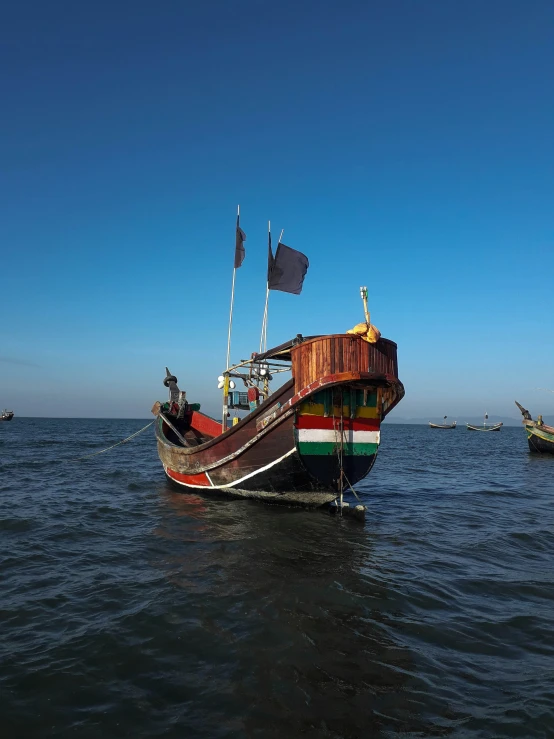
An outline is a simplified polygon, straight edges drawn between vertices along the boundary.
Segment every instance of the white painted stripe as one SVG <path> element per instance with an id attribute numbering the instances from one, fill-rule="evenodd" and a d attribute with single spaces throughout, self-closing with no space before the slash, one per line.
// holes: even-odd
<path id="1" fill-rule="evenodd" d="M 340 443 L 341 435 L 340 430 L 326 429 L 298 429 L 298 442 L 325 442 Z M 343 435 L 344 443 L 363 443 L 380 444 L 380 431 L 344 430 Z"/>
<path id="2" fill-rule="evenodd" d="M 175 482 L 184 486 L 207 490 L 212 489 L 221 489 L 237 487 L 240 483 L 257 475 L 267 470 L 282 461 L 296 451 L 295 447 L 281 457 L 267 465 L 258 469 L 251 473 L 250 473 L 235 481 L 221 485 L 214 485 L 213 482 L 207 473 L 206 474 L 212 486 L 198 485 L 183 482 L 174 478 L 169 475 L 170 479 Z M 164 469 L 167 473 L 168 466 L 164 465 Z M 186 473 L 178 473 L 181 474 L 188 474 Z"/>
<path id="3" fill-rule="evenodd" d="M 247 442 L 239 449 L 223 458 L 209 464 L 205 464 L 202 468 L 191 474 L 197 474 L 218 468 L 230 461 L 235 459 L 260 440 L 263 436 L 268 434 L 279 424 L 291 416 L 294 412 L 294 407 L 290 409 L 278 416 L 274 423 L 272 422 Z M 170 442 L 166 438 L 160 429 L 161 425 L 161 420 L 158 429 L 159 433 L 162 438 L 160 440 L 164 446 L 179 449 L 183 457 L 199 454 L 199 449 L 218 440 L 218 437 L 197 447 L 190 447 L 184 448 Z M 287 404 L 279 410 L 283 410 Z"/>

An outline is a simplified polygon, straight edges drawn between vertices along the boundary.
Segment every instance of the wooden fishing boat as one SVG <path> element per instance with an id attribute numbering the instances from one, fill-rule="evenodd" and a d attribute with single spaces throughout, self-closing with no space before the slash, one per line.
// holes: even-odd
<path id="1" fill-rule="evenodd" d="M 489 414 L 485 413 L 483 426 L 478 426 L 467 423 L 466 424 L 467 429 L 471 431 L 477 431 L 488 432 L 499 431 L 504 424 L 501 422 L 494 424 L 487 425 L 488 415 Z"/>
<path id="2" fill-rule="evenodd" d="M 334 500 L 343 489 L 362 480 L 372 468 L 379 447 L 381 422 L 403 397 L 404 389 L 398 377 L 396 343 L 381 338 L 375 343 L 369 343 L 358 335 L 335 334 L 303 338 L 300 334 L 294 339 L 230 368 L 224 381 L 243 380 L 248 392 L 229 391 L 229 408 L 250 409 L 249 413 L 230 428 L 222 429 L 221 423 L 200 412 L 198 405 L 189 405 L 174 376 L 168 372 L 164 381 L 170 392 L 169 402 L 155 404 L 152 410 L 157 417 L 156 432 L 159 456 L 168 478 L 184 488 L 223 491 L 248 497 L 271 498 L 274 502 L 317 504 Z M 260 393 L 255 382 L 289 368 L 293 377 L 272 394 Z"/>
<path id="3" fill-rule="evenodd" d="M 445 423 L 441 424 L 435 424 L 431 422 L 429 422 L 429 426 L 430 428 L 439 429 L 455 429 L 457 425 L 456 421 L 452 422 L 454 423 L 449 424 Z M 448 416 L 444 416 L 443 419 L 445 422 Z"/>
<path id="4" fill-rule="evenodd" d="M 0 421 L 10 421 L 12 420 L 14 416 L 14 412 L 9 410 L 4 409 L 1 414 L 0 417 Z"/>
<path id="5" fill-rule="evenodd" d="M 157 416 L 156 430 L 158 453 L 166 474 L 171 481 L 184 488 L 221 491 L 246 497 L 270 498 L 275 502 L 318 505 L 338 499 L 343 510 L 343 490 L 362 480 L 373 466 L 380 442 L 380 423 L 405 394 L 398 376 L 396 343 L 381 338 L 380 332 L 370 322 L 366 287 L 360 287 L 366 321 L 345 333 L 296 338 L 267 351 L 267 323 L 269 292 L 273 290 L 299 295 L 309 264 L 307 256 L 283 244 L 281 238 L 273 255 L 270 226 L 268 222 L 268 263 L 265 304 L 259 352 L 230 367 L 231 334 L 236 273 L 245 258 L 245 234 L 239 226 L 240 208 L 237 212 L 235 250 L 225 371 L 218 379 L 223 395 L 222 422 L 200 412 L 200 404 L 190 404 L 167 368 L 164 383 L 169 390 L 169 402 L 157 402 L 151 410 Z M 272 393 L 269 386 L 274 374 L 291 372 L 292 378 Z M 242 419 L 234 417 L 232 427 L 228 427 L 229 410 L 248 412 Z M 235 381 L 243 383 L 246 393 L 236 390 Z"/>
<path id="6" fill-rule="evenodd" d="M 530 452 L 554 454 L 554 427 L 544 424 L 542 418 L 542 414 L 538 416 L 536 421 L 533 420 L 529 411 L 515 401 L 523 416 L 523 422 L 527 435 Z"/>

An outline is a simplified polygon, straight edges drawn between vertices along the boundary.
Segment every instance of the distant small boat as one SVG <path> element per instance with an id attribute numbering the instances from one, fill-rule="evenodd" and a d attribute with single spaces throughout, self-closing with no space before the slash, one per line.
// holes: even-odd
<path id="1" fill-rule="evenodd" d="M 533 421 L 532 417 L 529 411 L 521 406 L 516 400 L 515 402 L 523 416 L 523 424 L 527 433 L 529 448 L 531 452 L 554 454 L 554 428 L 545 424 L 542 419 L 542 415 L 537 416 L 537 421 Z"/>
<path id="2" fill-rule="evenodd" d="M 449 424 L 446 423 L 442 424 L 435 424 L 431 422 L 429 422 L 429 426 L 430 428 L 441 429 L 455 429 L 457 424 L 456 420 L 453 423 Z M 443 419 L 445 422 L 448 416 L 444 416 Z"/>
<path id="3" fill-rule="evenodd" d="M 473 431 L 485 431 L 489 432 L 494 431 L 499 431 L 503 424 L 504 423 L 500 422 L 495 424 L 487 425 L 488 413 L 485 413 L 484 419 L 484 423 L 482 426 L 478 426 L 472 425 L 468 423 L 466 425 L 467 429 Z"/>
<path id="4" fill-rule="evenodd" d="M 14 416 L 14 412 L 9 410 L 4 409 L 1 414 L 0 417 L 0 421 L 10 421 L 12 420 Z"/>

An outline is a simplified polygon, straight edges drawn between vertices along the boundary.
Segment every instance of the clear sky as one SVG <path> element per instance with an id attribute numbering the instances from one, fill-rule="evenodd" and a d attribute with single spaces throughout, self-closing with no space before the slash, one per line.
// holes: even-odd
<path id="1" fill-rule="evenodd" d="M 283 227 L 285 243 L 308 254 L 310 267 L 301 296 L 271 293 L 267 344 L 278 344 L 295 334 L 343 332 L 364 318 L 358 288 L 367 284 L 373 323 L 399 346 L 399 364 L 407 395 L 395 413 L 403 417 L 496 413 L 516 416 L 514 397 L 535 412 L 554 410 L 554 395 L 537 393 L 536 387 L 554 387 L 554 313 L 551 300 L 554 277 L 554 4 L 551 0 L 425 1 L 262 0 L 23 2 L 3 6 L 0 28 L 0 242 L 2 295 L 0 313 L 0 407 L 10 406 L 20 415 L 140 417 L 166 392 L 161 383 L 167 364 L 193 400 L 218 413 L 217 377 L 224 365 L 237 203 L 247 237 L 245 265 L 238 271 L 232 357 L 243 358 L 258 347 L 265 286 L 267 219 L 271 219 L 275 239 Z"/>

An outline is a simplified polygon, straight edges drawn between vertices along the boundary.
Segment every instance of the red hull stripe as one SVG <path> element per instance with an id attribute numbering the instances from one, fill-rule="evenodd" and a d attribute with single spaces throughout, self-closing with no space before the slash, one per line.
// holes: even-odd
<path id="1" fill-rule="evenodd" d="M 203 486 L 210 487 L 212 486 L 205 472 L 200 474 L 194 475 L 188 475 L 182 474 L 167 468 L 167 472 L 168 476 L 177 481 L 186 484 L 197 486 Z"/>
<path id="2" fill-rule="evenodd" d="M 308 415 L 298 415 L 295 426 L 299 429 L 323 429 L 327 430 L 340 429 L 341 422 L 340 418 L 327 417 Z M 343 418 L 343 426 L 344 430 L 361 431 L 377 431 L 381 428 L 379 419 L 361 418 L 352 419 L 348 418 Z"/>
<path id="3" fill-rule="evenodd" d="M 199 412 L 194 411 L 192 414 L 191 423 L 192 428 L 203 434 L 214 437 L 219 436 L 222 432 L 222 424 L 210 418 Z"/>

